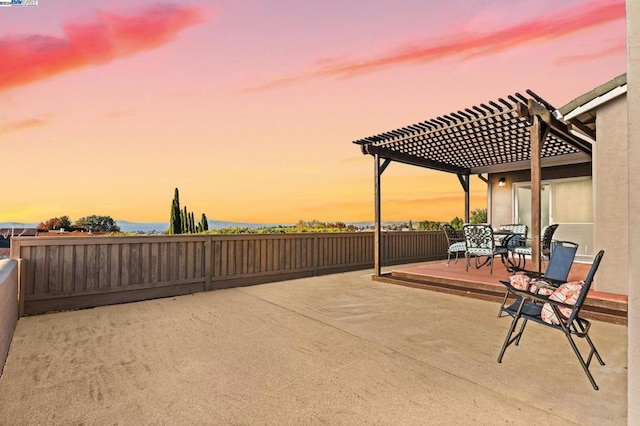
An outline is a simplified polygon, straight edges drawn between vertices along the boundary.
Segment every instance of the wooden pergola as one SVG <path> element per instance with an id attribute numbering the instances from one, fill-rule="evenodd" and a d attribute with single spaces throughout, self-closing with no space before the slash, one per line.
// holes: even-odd
<path id="1" fill-rule="evenodd" d="M 372 155 L 374 160 L 375 210 L 375 275 L 381 275 L 381 175 L 392 161 L 457 174 L 465 194 L 465 222 L 469 221 L 470 200 L 469 185 L 470 175 L 512 170 L 531 170 L 532 210 L 532 253 L 534 269 L 540 269 L 541 197 L 541 169 L 545 162 L 556 164 L 573 164 L 590 160 L 592 153 L 592 141 L 596 139 L 592 130 L 578 124 L 567 124 L 554 117 L 555 108 L 532 91 L 526 90 L 527 97 L 519 93 L 425 121 L 354 141 L 361 146 L 363 154 Z"/>

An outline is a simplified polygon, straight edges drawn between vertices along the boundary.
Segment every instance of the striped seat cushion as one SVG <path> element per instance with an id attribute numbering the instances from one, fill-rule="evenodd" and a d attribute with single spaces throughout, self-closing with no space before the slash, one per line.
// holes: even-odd
<path id="1" fill-rule="evenodd" d="M 451 245 L 448 250 L 449 253 L 462 252 L 466 251 L 466 246 L 465 242 L 456 242 Z"/>

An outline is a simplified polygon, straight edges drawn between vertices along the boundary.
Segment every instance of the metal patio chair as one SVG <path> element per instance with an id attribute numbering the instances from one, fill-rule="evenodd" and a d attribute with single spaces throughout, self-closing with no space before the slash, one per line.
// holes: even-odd
<path id="1" fill-rule="evenodd" d="M 543 227 L 541 239 L 541 259 L 544 260 L 550 258 L 553 239 L 553 236 L 558 227 L 558 224 L 553 224 Z M 530 244 L 527 245 L 514 247 L 510 250 L 512 254 L 513 260 L 517 254 L 518 259 L 516 264 L 518 268 L 526 268 L 526 256 L 532 256 L 532 248 Z"/>
<path id="2" fill-rule="evenodd" d="M 459 235 L 455 228 L 449 224 L 443 224 L 441 226 L 445 233 L 448 243 L 448 247 L 447 251 L 448 255 L 447 267 L 449 264 L 450 260 L 453 253 L 456 255 L 455 259 L 455 263 L 457 263 L 460 253 L 466 253 L 466 246 L 465 242 L 464 237 Z"/>
<path id="3" fill-rule="evenodd" d="M 600 263 L 605 252 L 601 249 L 596 256 L 588 273 L 577 294 L 567 296 L 571 293 L 565 293 L 567 299 L 563 299 L 561 291 L 563 287 L 559 287 L 552 295 L 546 296 L 516 289 L 508 283 L 503 283 L 508 291 L 520 298 L 520 302 L 514 307 L 513 319 L 496 362 L 501 363 L 506 350 L 511 345 L 519 346 L 520 341 L 528 321 L 533 321 L 550 329 L 562 332 L 565 336 L 579 361 L 593 388 L 598 391 L 598 387 L 589 369 L 593 356 L 597 359 L 600 365 L 605 365 L 600 355 L 588 334 L 592 323 L 580 316 L 580 311 L 585 301 Z M 577 346 L 574 337 L 585 339 L 590 348 L 588 356 L 584 356 Z M 519 320 L 524 320 L 518 332 L 514 334 Z M 557 300 L 566 300 L 570 299 L 576 303 L 561 302 Z M 525 313 L 525 307 L 529 300 L 535 304 L 530 304 Z M 529 309 L 533 306 L 540 308 L 535 310 Z M 574 287 L 577 283 L 571 283 Z"/>
<path id="4" fill-rule="evenodd" d="M 466 246 L 465 259 L 466 257 L 466 271 L 468 271 L 470 258 L 474 256 L 476 263 L 476 269 L 489 263 L 491 274 L 493 274 L 493 257 L 498 256 L 504 257 L 508 253 L 506 248 L 501 246 L 496 246 L 492 229 L 490 225 L 486 224 L 464 224 L 463 230 Z M 488 257 L 481 265 L 478 260 L 481 257 Z"/>
<path id="5" fill-rule="evenodd" d="M 554 248 L 546 269 L 544 273 L 519 269 L 518 272 L 537 280 L 537 286 L 542 286 L 542 283 L 548 283 L 548 288 L 553 287 L 554 289 L 566 281 L 574 261 L 578 247 L 577 243 L 565 241 L 558 241 L 554 243 Z M 518 298 L 510 306 L 506 306 L 510 292 L 507 290 L 505 294 L 498 313 L 499 318 L 505 314 L 513 316 L 520 299 Z M 505 285 L 510 283 L 500 281 Z M 534 303 L 528 300 L 527 304 Z M 525 308 L 529 308 L 528 304 Z"/>
<path id="6" fill-rule="evenodd" d="M 501 246 L 506 247 L 509 251 L 517 247 L 524 247 L 526 243 L 527 239 L 528 231 L 528 226 L 523 224 L 507 224 L 505 225 L 500 225 L 499 230 L 502 231 L 509 231 L 511 234 L 504 236 L 499 239 Z"/>

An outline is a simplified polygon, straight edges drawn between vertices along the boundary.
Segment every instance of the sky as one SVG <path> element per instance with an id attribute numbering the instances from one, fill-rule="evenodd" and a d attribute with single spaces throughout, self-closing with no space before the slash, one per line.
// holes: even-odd
<path id="1" fill-rule="evenodd" d="M 176 186 L 182 203 L 199 218 L 204 211 L 209 219 L 252 223 L 294 223 L 300 220 L 333 222 L 372 221 L 374 217 L 373 161 L 352 141 L 530 89 L 557 107 L 626 71 L 625 0 L 433 0 L 330 0 L 306 3 L 298 0 L 136 1 L 39 0 L 36 7 L 0 7 L 0 222 L 34 223 L 65 215 L 73 220 L 93 214 L 137 222 L 167 222 Z M 455 175 L 392 163 L 382 176 L 383 221 L 451 220 L 455 216 L 464 217 L 464 194 Z M 471 178 L 471 208 L 486 208 L 486 185 L 477 178 Z"/>

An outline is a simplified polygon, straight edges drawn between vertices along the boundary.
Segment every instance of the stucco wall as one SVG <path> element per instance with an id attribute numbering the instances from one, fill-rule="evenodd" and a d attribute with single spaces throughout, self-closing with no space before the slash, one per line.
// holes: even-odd
<path id="1" fill-rule="evenodd" d="M 640 1 L 627 0 L 626 5 L 627 15 L 627 74 L 628 90 L 627 94 L 628 104 L 628 133 L 629 189 L 628 196 L 629 202 L 628 209 L 629 215 L 627 239 L 630 243 L 628 277 L 629 294 L 628 337 L 628 425 L 640 424 L 640 271 L 640 214 L 640 63 Z"/>
<path id="2" fill-rule="evenodd" d="M 629 184 L 628 179 L 627 126 L 626 96 L 622 95 L 599 107 L 597 111 L 597 142 L 594 146 L 593 166 L 594 212 L 594 246 L 596 250 L 604 249 L 606 253 L 593 286 L 597 290 L 627 295 L 629 242 L 624 236 L 629 218 L 628 199 Z"/>
<path id="3" fill-rule="evenodd" d="M 18 286 L 18 262 L 15 260 L 0 260 L 0 372 L 1 372 L 5 362 L 13 335 L 18 319 L 18 300 L 17 296 Z"/>
<path id="4" fill-rule="evenodd" d="M 513 184 L 520 182 L 529 182 L 532 178 L 529 170 L 499 173 L 489 175 L 491 198 L 491 222 L 494 227 L 500 224 L 512 223 L 513 219 Z M 547 180 L 587 176 L 591 176 L 591 162 L 567 166 L 558 166 L 543 168 L 542 173 L 542 179 Z M 502 188 L 498 186 L 498 180 L 504 176 L 506 182 L 506 186 Z"/>

